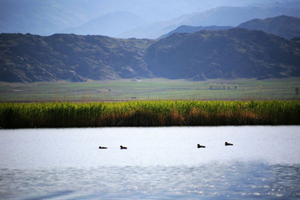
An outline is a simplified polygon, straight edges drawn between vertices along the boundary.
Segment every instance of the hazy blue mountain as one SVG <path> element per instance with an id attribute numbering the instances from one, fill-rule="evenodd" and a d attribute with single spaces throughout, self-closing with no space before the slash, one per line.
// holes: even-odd
<path id="1" fill-rule="evenodd" d="M 194 33 L 198 31 L 205 30 L 227 30 L 234 27 L 228 26 L 205 26 L 207 27 L 199 26 L 189 26 L 184 25 L 180 26 L 174 30 L 158 38 L 160 39 L 165 38 L 173 34 L 174 33 Z"/>
<path id="2" fill-rule="evenodd" d="M 50 35 L 69 28 L 75 28 L 85 24 L 86 28 L 85 32 L 90 35 L 95 29 L 97 18 L 111 13 L 120 12 L 128 12 L 138 16 L 138 18 L 143 20 L 143 27 L 153 23 L 169 21 L 182 15 L 195 12 L 203 11 L 214 8 L 218 6 L 246 6 L 258 3 L 270 3 L 284 0 L 200 0 L 139 0 L 79 0 L 0 0 L 0 33 L 27 33 L 43 35 Z M 108 32 L 121 32 L 124 28 L 121 23 L 116 23 L 112 31 L 108 30 Z M 182 24 L 175 24 L 171 29 L 167 29 L 164 33 L 166 33 Z M 143 37 L 148 34 L 142 33 L 137 37 Z M 130 35 L 127 37 L 132 37 L 136 35 Z M 116 27 L 121 29 L 116 31 Z M 219 25 L 217 24 L 208 24 L 211 25 Z M 150 29 L 144 28 L 146 31 Z M 91 32 L 90 32 L 89 27 L 91 27 Z M 161 28 L 163 30 L 166 26 Z M 200 24 L 194 24 L 198 26 Z"/>
<path id="3" fill-rule="evenodd" d="M 279 36 L 289 39 L 295 38 L 296 37 L 300 37 L 300 18 L 285 16 L 277 16 L 279 17 L 263 19 L 265 20 L 255 19 L 241 24 L 237 27 L 244 28 L 251 30 L 260 30 Z"/>
<path id="4" fill-rule="evenodd" d="M 71 28 L 63 30 L 60 32 L 67 33 L 72 33 L 82 35 L 103 35 L 108 36 L 115 37 L 126 31 L 136 28 L 140 26 L 144 23 L 142 19 L 140 19 L 137 15 L 127 12 L 115 12 L 113 13 L 109 13 L 103 16 L 95 18 L 80 26 L 75 28 Z"/>
<path id="5" fill-rule="evenodd" d="M 147 66 L 143 59 L 144 51 L 154 41 L 146 40 L 140 40 L 132 39 L 124 40 L 101 36 L 81 36 L 70 34 L 56 34 L 51 36 L 45 37 L 27 34 L 0 34 L 0 80 L 10 82 L 24 82 L 47 81 L 69 80 L 74 81 L 87 81 L 88 79 L 99 80 L 142 77 L 151 78 L 152 74 L 147 70 Z"/>
<path id="6" fill-rule="evenodd" d="M 26 34 L 0 34 L 0 81 L 17 82 L 52 81 L 65 80 L 80 81 L 130 78 L 143 78 L 160 77 L 174 79 L 180 79 L 199 80 L 219 78 L 274 78 L 300 76 L 300 44 L 299 39 L 289 40 L 260 31 L 252 31 L 245 29 L 235 28 L 221 31 L 199 31 L 195 33 L 175 33 L 166 38 L 158 40 L 136 39 L 118 39 L 101 36 L 80 36 L 72 34 L 56 34 L 48 37 Z"/>
<path id="7" fill-rule="evenodd" d="M 251 20 L 241 24 L 237 27 L 241 28 L 245 28 L 251 30 L 261 30 L 268 33 L 272 34 L 289 39 L 295 38 L 296 37 L 300 37 L 300 18 L 286 16 L 282 15 L 274 18 L 269 18 L 261 20 L 262 19 L 257 19 Z M 193 33 L 202 30 L 227 30 L 234 27 L 224 26 L 210 26 L 206 27 L 200 26 L 187 26 L 183 25 L 168 33 L 158 38 L 164 38 L 169 36 L 174 33 Z"/>
<path id="8" fill-rule="evenodd" d="M 245 29 L 234 28 L 224 31 L 200 31 L 192 34 L 184 33 L 175 33 L 168 37 L 160 40 L 150 46 L 146 52 L 145 59 L 148 69 L 152 72 L 154 76 L 175 79 L 183 79 L 200 80 L 222 78 L 275 78 L 294 76 L 300 76 L 300 46 L 296 41 L 292 41 L 273 35 L 268 34 L 262 31 L 252 31 Z"/>
<path id="9" fill-rule="evenodd" d="M 49 35 L 54 33 L 62 29 L 72 26 L 77 26 L 83 23 L 87 20 L 86 16 L 81 15 L 82 6 L 75 7 L 70 1 L 66 1 L 62 0 L 61 3 L 56 0 L 51 1 L 47 0 L 39 1 L 41 0 L 10 0 L 8 1 L 4 0 L 0 0 L 0 33 L 28 33 L 44 35 Z"/>
<path id="10" fill-rule="evenodd" d="M 195 26 L 237 26 L 242 23 L 254 19 L 264 19 L 270 17 L 275 17 L 281 15 L 285 15 L 297 17 L 300 17 L 300 4 L 294 4 L 294 7 L 289 7 L 287 3 L 277 3 L 278 7 L 270 6 L 262 5 L 264 6 L 256 5 L 258 6 L 238 7 L 219 7 L 203 12 L 197 12 L 190 14 L 184 15 L 175 19 L 170 21 L 152 24 L 130 31 L 121 35 L 121 37 L 152 38 L 156 38 L 169 32 L 182 25 Z"/>
<path id="11" fill-rule="evenodd" d="M 72 27 L 77 27 L 92 20 L 94 20 L 109 13 L 120 12 L 130 12 L 142 18 L 145 23 L 152 23 L 158 21 L 170 20 L 180 15 L 199 10 L 199 7 L 202 7 L 196 0 L 155 0 L 151 1 L 145 0 L 87 0 L 34 0 L 0 0 L 0 33 L 29 33 L 43 35 L 50 35 Z M 117 27 L 122 25 L 119 23 L 115 23 L 116 28 Z M 206 9 L 204 4 L 202 9 Z M 90 30 L 86 30 L 87 33 Z"/>

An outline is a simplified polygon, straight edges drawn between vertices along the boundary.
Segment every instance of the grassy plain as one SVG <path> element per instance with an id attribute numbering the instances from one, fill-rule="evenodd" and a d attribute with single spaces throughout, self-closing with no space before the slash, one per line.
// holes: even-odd
<path id="1" fill-rule="evenodd" d="M 135 80 L 127 79 L 119 80 L 78 83 L 68 82 L 63 81 L 59 82 L 39 82 L 27 84 L 17 83 L 0 83 L 0 101 L 3 102 L 86 102 L 112 101 L 145 100 L 236 100 L 292 100 L 297 99 L 295 88 L 300 86 L 300 78 L 289 78 L 285 79 L 277 79 L 259 80 L 251 79 L 225 80 L 219 79 L 196 82 L 192 82 L 184 80 L 150 79 Z M 213 86 L 211 90 L 209 86 Z"/>

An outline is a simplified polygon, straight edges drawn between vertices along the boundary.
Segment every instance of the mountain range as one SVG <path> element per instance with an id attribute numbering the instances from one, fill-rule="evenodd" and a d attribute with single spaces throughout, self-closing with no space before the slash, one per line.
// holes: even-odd
<path id="1" fill-rule="evenodd" d="M 192 34 L 184 33 L 176 33 L 151 45 L 148 49 L 145 58 L 148 68 L 155 76 L 173 79 L 181 79 L 200 80 L 220 78 L 227 78 L 231 79 L 240 78 L 258 78 L 262 79 L 269 78 L 277 78 L 293 76 L 300 76 L 300 48 L 299 43 L 260 31 L 254 31 L 238 28 L 222 31 L 200 31 Z"/>
<path id="2" fill-rule="evenodd" d="M 193 33 L 175 33 L 165 38 L 157 40 L 141 39 L 120 39 L 103 36 L 83 36 L 71 34 L 57 34 L 50 36 L 42 36 L 27 34 L 0 34 L 0 81 L 11 82 L 26 82 L 67 80 L 76 81 L 116 79 L 127 78 L 147 78 L 160 77 L 172 79 L 178 79 L 201 80 L 219 78 L 231 79 L 240 78 L 257 78 L 261 79 L 300 76 L 300 40 L 296 38 L 292 40 L 287 39 L 257 30 L 250 30 L 239 28 L 234 28 L 227 30 L 208 31 L 204 30 Z"/>
<path id="3" fill-rule="evenodd" d="M 261 30 L 267 33 L 276 35 L 288 39 L 292 39 L 296 37 L 300 37 L 300 18 L 293 17 L 282 15 L 283 16 L 278 16 L 273 18 L 261 19 L 254 19 L 243 23 L 237 26 L 237 28 L 243 28 L 251 30 Z M 169 36 L 174 33 L 194 33 L 201 30 L 227 30 L 234 27 L 226 26 L 205 26 L 207 27 L 199 26 L 188 26 L 184 25 L 179 27 L 172 31 L 160 37 L 160 38 L 164 38 Z"/>
<path id="4" fill-rule="evenodd" d="M 191 26 L 184 25 L 180 26 L 174 30 L 166 34 L 165 34 L 158 38 L 159 39 L 165 38 L 173 34 L 174 33 L 194 33 L 203 30 L 211 31 L 214 30 L 227 30 L 233 28 L 232 26 Z"/>
<path id="5" fill-rule="evenodd" d="M 200 0 L 154 0 L 150 1 L 146 0 L 91 0 L 87 1 L 83 0 L 25 0 L 0 0 L 0 33 L 27 33 L 41 35 L 51 35 L 57 33 L 72 33 L 82 35 L 104 35 L 112 37 L 127 38 L 156 38 L 171 31 L 181 25 L 204 26 L 236 26 L 241 23 L 256 18 L 260 19 L 282 15 L 286 15 L 299 17 L 300 0 Z"/>
<path id="6" fill-rule="evenodd" d="M 263 20 L 259 19 L 255 19 L 241 24 L 237 27 L 244 28 L 251 30 L 261 30 L 268 33 L 283 37 L 288 39 L 292 39 L 296 37 L 300 37 L 300 18 L 286 16 L 282 15 L 284 16 L 280 16 L 273 18 L 268 18 Z"/>
<path id="7" fill-rule="evenodd" d="M 152 73 L 147 69 L 147 65 L 143 59 L 144 52 L 153 41 L 149 40 L 142 40 L 132 39 L 124 40 L 101 36 L 82 36 L 70 34 L 57 34 L 46 37 L 28 34 L 0 34 L 0 80 L 7 82 L 24 82 L 47 81 L 69 80 L 77 82 L 90 80 L 98 80 L 127 78 L 140 77 L 151 77 Z"/>
<path id="8" fill-rule="evenodd" d="M 102 36 L 103 35 L 108 35 L 112 37 L 116 37 L 121 34 L 125 32 L 139 27 L 143 25 L 144 21 L 138 16 L 129 12 L 112 12 L 114 13 L 109 13 L 103 16 L 98 17 L 83 24 L 77 27 L 73 28 L 69 28 L 61 31 L 61 32 L 66 33 L 75 33 L 81 35 L 99 35 L 100 32 Z"/>
<path id="9" fill-rule="evenodd" d="M 300 3 L 276 3 L 274 4 L 263 4 L 255 5 L 244 7 L 219 7 L 203 12 L 196 12 L 183 15 L 172 20 L 154 23 L 144 26 L 138 28 L 120 35 L 119 37 L 126 38 L 130 37 L 141 38 L 148 38 L 153 39 L 158 38 L 163 35 L 173 30 L 182 25 L 193 26 L 237 26 L 240 24 L 253 19 L 261 19 L 270 18 L 282 15 L 297 17 L 300 18 Z"/>

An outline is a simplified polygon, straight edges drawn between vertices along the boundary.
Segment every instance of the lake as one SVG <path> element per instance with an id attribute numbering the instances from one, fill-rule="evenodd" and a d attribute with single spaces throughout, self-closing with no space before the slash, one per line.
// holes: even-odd
<path id="1" fill-rule="evenodd" d="M 244 198 L 283 199 L 295 199 L 300 198 L 300 126 L 229 126 L 225 127 L 177 127 L 155 128 L 84 128 L 62 129 L 34 129 L 0 130 L 0 199 L 6 199 L 207 199 L 237 199 Z M 224 146 L 225 141 L 233 143 L 233 146 Z M 127 150 L 120 150 L 120 145 L 127 146 Z M 207 147 L 197 149 L 198 143 Z M 99 145 L 108 147 L 108 149 L 99 149 Z"/>

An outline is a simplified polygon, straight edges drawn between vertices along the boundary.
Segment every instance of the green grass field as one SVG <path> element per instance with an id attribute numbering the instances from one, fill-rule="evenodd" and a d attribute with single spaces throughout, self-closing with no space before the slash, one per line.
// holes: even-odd
<path id="1" fill-rule="evenodd" d="M 27 84 L 17 83 L 0 83 L 0 102 L 66 102 L 70 101 L 75 102 L 121 101 L 136 100 L 228 100 L 274 100 L 284 100 L 297 99 L 295 88 L 300 86 L 300 78 L 289 78 L 287 79 L 278 79 L 258 80 L 253 79 L 223 80 L 220 79 L 197 82 L 191 82 L 184 80 L 150 79 L 134 80 L 125 79 L 121 80 L 77 83 L 67 82 L 39 82 Z"/>

